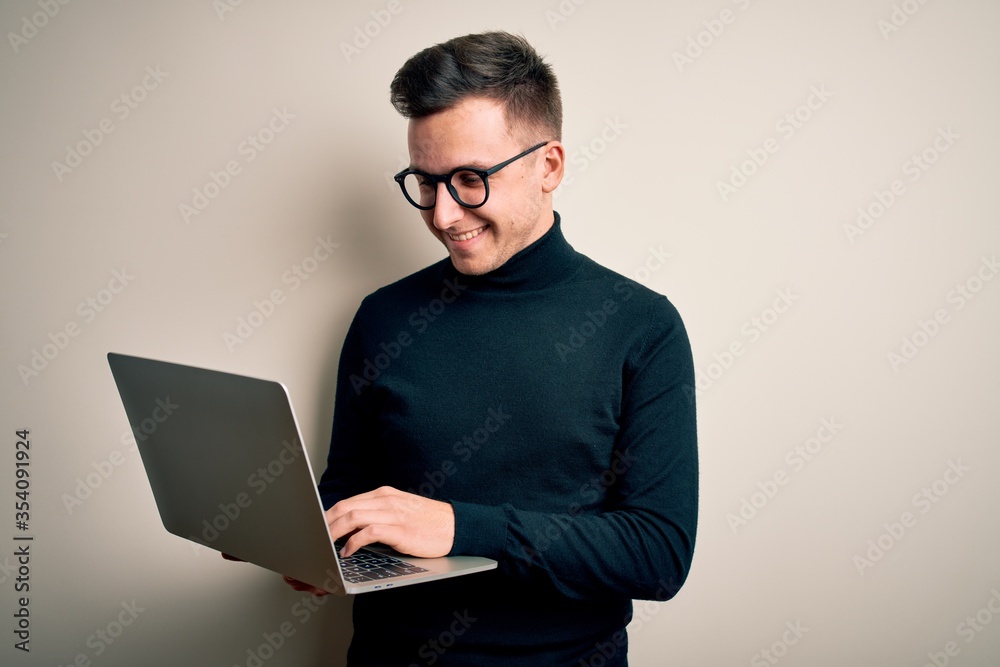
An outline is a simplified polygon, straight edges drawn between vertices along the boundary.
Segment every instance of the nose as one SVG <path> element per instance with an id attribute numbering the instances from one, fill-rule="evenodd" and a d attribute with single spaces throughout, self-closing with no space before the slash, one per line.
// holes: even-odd
<path id="1" fill-rule="evenodd" d="M 448 190 L 446 183 L 438 183 L 436 196 L 435 207 L 433 210 L 433 225 L 440 230 L 446 230 L 460 220 L 464 215 L 465 210 L 452 196 Z"/>

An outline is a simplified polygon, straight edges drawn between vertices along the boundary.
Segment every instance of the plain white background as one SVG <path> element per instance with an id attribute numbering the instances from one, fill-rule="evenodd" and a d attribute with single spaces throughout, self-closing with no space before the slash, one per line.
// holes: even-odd
<path id="1" fill-rule="evenodd" d="M 337 357 L 350 317 L 365 294 L 444 255 L 388 177 L 406 164 L 405 123 L 388 104 L 388 82 L 415 51 L 460 34 L 498 27 L 526 35 L 556 68 L 564 95 L 569 176 L 556 201 L 569 242 L 592 258 L 669 296 L 686 320 L 699 372 L 699 424 L 702 470 L 700 530 L 692 576 L 675 601 L 637 604 L 630 659 L 638 667 L 741 665 L 995 665 L 1000 657 L 1000 541 L 996 523 L 1000 298 L 997 189 L 1000 101 L 999 5 L 983 0 L 810 3 L 781 0 L 690 2 L 382 2 L 69 2 L 19 0 L 3 4 L 0 249 L 2 304 L 0 551 L 4 665 L 138 665 L 339 665 L 350 635 L 349 601 L 333 599 L 305 618 L 302 596 L 262 569 L 227 562 L 163 531 L 104 356 L 114 350 L 280 380 L 290 386 L 312 463 L 321 471 L 328 443 Z M 14 444 L 18 428 L 31 429 L 31 653 L 14 650 Z M 319 238 L 340 245 L 331 257 L 310 263 Z M 286 621 L 294 631 L 275 652 L 265 643 Z M 312 269 L 299 284 L 288 278 L 296 266 Z M 262 304 L 276 289 L 284 299 L 272 309 Z"/>

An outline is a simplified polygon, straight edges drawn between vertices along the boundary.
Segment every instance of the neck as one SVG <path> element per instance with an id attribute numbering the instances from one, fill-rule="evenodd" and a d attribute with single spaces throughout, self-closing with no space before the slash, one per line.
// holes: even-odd
<path id="1" fill-rule="evenodd" d="M 472 276 L 459 273 L 449 259 L 445 261 L 445 271 L 474 290 L 485 292 L 510 292 L 539 290 L 567 281 L 579 265 L 581 257 L 566 240 L 562 234 L 559 213 L 553 212 L 552 224 L 539 238 L 515 254 L 500 267 L 484 274 Z"/>

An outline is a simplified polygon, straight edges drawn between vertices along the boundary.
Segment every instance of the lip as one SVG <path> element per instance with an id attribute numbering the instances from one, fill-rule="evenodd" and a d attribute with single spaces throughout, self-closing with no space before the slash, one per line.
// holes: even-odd
<path id="1" fill-rule="evenodd" d="M 470 244 L 481 236 L 485 232 L 489 229 L 489 225 L 483 225 L 483 226 L 464 231 L 460 233 L 446 232 L 443 233 L 448 239 L 451 244 L 462 246 L 466 244 Z M 474 236 L 460 241 L 456 236 L 462 236 L 471 232 L 479 232 Z"/>

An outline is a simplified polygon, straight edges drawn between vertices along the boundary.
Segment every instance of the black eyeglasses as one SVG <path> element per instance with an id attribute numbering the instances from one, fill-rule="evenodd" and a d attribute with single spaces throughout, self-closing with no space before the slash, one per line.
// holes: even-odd
<path id="1" fill-rule="evenodd" d="M 489 195 L 489 184 L 488 177 L 521 158 L 546 145 L 547 141 L 538 144 L 513 157 L 486 170 L 469 167 L 459 167 L 444 175 L 435 175 L 413 169 L 405 169 L 394 176 L 394 180 L 399 184 L 405 197 L 412 205 L 421 210 L 432 210 L 436 204 L 437 184 L 444 182 L 454 200 L 463 207 L 472 209 L 485 205 Z"/>

